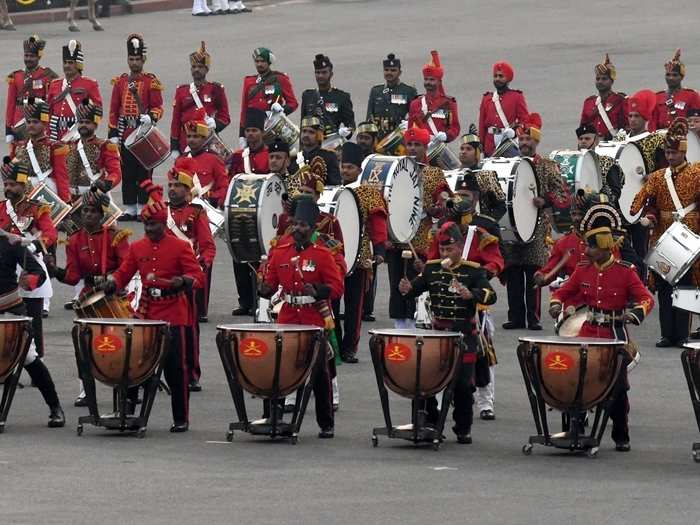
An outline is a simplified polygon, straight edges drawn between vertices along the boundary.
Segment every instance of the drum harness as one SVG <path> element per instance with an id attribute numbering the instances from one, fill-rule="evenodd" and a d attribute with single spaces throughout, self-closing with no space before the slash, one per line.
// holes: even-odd
<path id="1" fill-rule="evenodd" d="M 29 139 L 26 145 L 26 149 L 32 168 L 37 177 L 39 182 L 42 183 L 52 172 L 52 168 L 50 167 L 45 171 L 42 170 L 34 149 L 33 141 Z"/>
<path id="2" fill-rule="evenodd" d="M 606 110 L 602 104 L 601 97 L 597 95 L 595 103 L 598 113 L 603 121 L 611 136 L 616 136 L 617 130 L 613 126 L 609 118 Z"/>
<path id="3" fill-rule="evenodd" d="M 671 168 L 666 168 L 664 175 L 668 190 L 676 209 L 673 215 L 675 221 L 681 221 L 689 213 L 695 210 L 696 206 L 696 202 L 692 202 L 689 206 L 683 207 L 674 185 L 673 181 Z"/>
<path id="4" fill-rule="evenodd" d="M 447 102 L 445 102 L 438 107 L 435 111 L 429 111 L 427 105 L 427 100 L 424 94 L 421 98 L 421 110 L 424 116 L 424 120 L 430 128 L 433 137 L 437 135 L 438 131 L 432 117 L 433 114 L 440 110 L 446 111 L 448 107 Z"/>

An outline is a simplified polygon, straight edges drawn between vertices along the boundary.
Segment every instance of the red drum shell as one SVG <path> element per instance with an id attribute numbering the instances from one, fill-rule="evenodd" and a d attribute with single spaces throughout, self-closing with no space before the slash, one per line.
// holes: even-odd
<path id="1" fill-rule="evenodd" d="M 19 317 L 10 316 L 6 317 L 0 317 L 0 382 L 3 382 L 14 371 L 20 360 L 24 346 L 29 335 L 27 328 L 32 319 L 25 317 Z"/>
<path id="2" fill-rule="evenodd" d="M 145 169 L 149 170 L 153 169 L 165 161 L 170 155 L 170 145 L 167 139 L 155 126 L 151 126 L 144 134 L 140 134 L 140 128 L 130 134 L 127 138 L 124 144 L 125 148 L 142 164 Z"/>

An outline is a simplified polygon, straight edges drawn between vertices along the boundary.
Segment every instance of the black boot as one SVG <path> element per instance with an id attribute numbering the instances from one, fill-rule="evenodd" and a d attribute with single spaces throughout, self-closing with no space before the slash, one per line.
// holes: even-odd
<path id="1" fill-rule="evenodd" d="M 58 404 L 50 407 L 50 414 L 48 424 L 48 428 L 59 428 L 65 426 L 65 416 L 62 407 Z"/>
<path id="2" fill-rule="evenodd" d="M 62 427 L 65 423 L 65 419 L 50 372 L 43 362 L 37 358 L 31 364 L 23 366 L 31 378 L 33 384 L 38 388 L 44 400 L 51 410 L 51 414 L 49 420 L 49 427 Z"/>

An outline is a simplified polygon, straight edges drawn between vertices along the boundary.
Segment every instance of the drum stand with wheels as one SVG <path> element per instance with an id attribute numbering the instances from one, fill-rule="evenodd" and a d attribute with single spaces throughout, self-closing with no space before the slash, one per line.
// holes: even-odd
<path id="1" fill-rule="evenodd" d="M 548 409 L 541 392 L 543 387 L 538 379 L 538 375 L 530 372 L 538 366 L 540 349 L 538 345 L 532 346 L 530 351 L 526 344 L 522 344 L 518 347 L 517 354 L 538 435 L 530 436 L 527 443 L 522 447 L 522 452 L 526 455 L 530 455 L 534 444 L 536 444 L 574 451 L 584 451 L 590 457 L 596 457 L 609 417 L 609 412 L 617 393 L 618 385 L 615 385 L 606 399 L 596 405 L 594 420 L 588 434 L 583 430 L 586 411 L 582 406 L 583 386 L 585 382 L 587 353 L 585 348 L 581 348 L 581 363 L 578 386 L 574 400 L 570 409 L 562 411 L 562 433 L 551 434 L 547 415 Z M 623 355 L 621 351 L 617 355 L 616 368 L 623 366 Z"/>
<path id="2" fill-rule="evenodd" d="M 700 388 L 700 379 L 698 367 L 700 363 L 698 348 L 700 344 L 691 342 L 681 354 L 681 361 L 683 369 L 687 382 L 691 400 L 698 428 L 700 431 L 700 398 L 699 394 Z M 692 445 L 692 457 L 695 462 L 700 462 L 700 442 L 694 442 Z"/>
<path id="3" fill-rule="evenodd" d="M 411 404 L 411 424 L 399 426 L 392 425 L 388 391 L 383 379 L 385 375 L 382 358 L 385 347 L 383 340 L 379 337 L 371 336 L 369 345 L 385 423 L 385 427 L 374 427 L 372 433 L 372 447 L 378 447 L 378 435 L 384 435 L 391 439 L 402 439 L 410 441 L 415 444 L 424 443 L 431 443 L 434 450 L 438 450 L 444 439 L 443 431 L 448 412 L 451 405 L 455 385 L 461 365 L 463 350 L 459 354 L 459 363 L 453 379 L 451 379 L 444 390 L 438 420 L 434 426 L 426 424 L 427 414 L 423 407 L 427 397 L 421 395 L 421 362 L 423 342 L 418 339 L 416 346 L 417 361 L 415 375 L 415 390 Z"/>
<path id="4" fill-rule="evenodd" d="M 263 435 L 272 438 L 288 438 L 292 444 L 297 444 L 299 433 L 317 374 L 321 372 L 319 367 L 323 365 L 321 360 L 325 358 L 325 337 L 321 331 L 311 344 L 320 346 L 321 350 L 317 354 L 315 361 L 311 363 L 312 371 L 307 381 L 296 390 L 296 399 L 291 421 L 287 423 L 283 421 L 284 409 L 277 401 L 283 401 L 286 396 L 279 394 L 280 368 L 283 346 L 283 338 L 279 333 L 275 337 L 275 361 L 272 392 L 271 396 L 262 398 L 270 403 L 270 417 L 264 421 L 258 422 L 249 420 L 245 403 L 244 391 L 238 379 L 239 371 L 235 359 L 230 356 L 238 354 L 238 342 L 235 337 L 220 332 L 217 336 L 216 340 L 238 420 L 230 423 L 226 436 L 227 441 L 232 442 L 234 437 L 234 431 L 238 430 L 254 435 Z M 228 350 L 230 344 L 234 344 L 234 350 L 231 354 Z"/>
<path id="5" fill-rule="evenodd" d="M 112 430 L 134 432 L 138 438 L 143 438 L 147 429 L 147 424 L 161 380 L 163 365 L 167 351 L 168 332 L 166 327 L 160 329 L 157 336 L 156 347 L 166 349 L 153 374 L 141 385 L 130 384 L 129 377 L 129 366 L 131 359 L 133 336 L 133 328 L 127 328 L 126 333 L 124 367 L 120 383 L 114 387 L 113 400 L 113 414 L 101 416 L 98 409 L 96 391 L 96 382 L 91 369 L 91 361 L 92 333 L 90 329 L 74 326 L 72 333 L 76 354 L 82 377 L 88 407 L 90 415 L 79 417 L 76 431 L 79 437 L 83 434 L 84 423 Z M 130 415 L 128 408 L 128 391 L 139 386 L 143 386 L 144 392 L 140 410 L 138 415 Z"/>
<path id="6" fill-rule="evenodd" d="M 0 434 L 4 432 L 5 425 L 19 381 L 23 368 L 24 363 L 32 341 L 31 330 L 31 321 L 26 321 L 23 332 L 24 340 L 21 344 L 20 354 L 16 365 L 9 375 L 4 379 L 2 397 L 0 400 Z"/>

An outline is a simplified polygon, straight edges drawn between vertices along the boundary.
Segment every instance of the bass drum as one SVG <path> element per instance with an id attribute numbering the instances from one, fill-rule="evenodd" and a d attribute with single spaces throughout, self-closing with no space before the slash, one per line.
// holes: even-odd
<path id="1" fill-rule="evenodd" d="M 686 157 L 689 163 L 693 163 L 700 162 L 700 139 L 693 131 L 689 131 L 687 138 L 688 148 L 686 153 Z"/>
<path id="2" fill-rule="evenodd" d="M 363 184 L 373 185 L 380 188 L 387 204 L 388 210 L 388 227 L 391 240 L 397 243 L 407 243 L 414 238 L 418 230 L 423 212 L 423 189 L 420 166 L 413 158 L 406 156 L 397 157 L 374 154 L 369 156 L 363 161 L 361 177 L 349 187 L 357 187 Z"/>
<path id="3" fill-rule="evenodd" d="M 507 242 L 528 243 L 533 239 L 540 216 L 540 210 L 533 204 L 533 199 L 539 196 L 539 188 L 533 164 L 529 158 L 486 158 L 481 169 L 495 171 L 506 197 L 507 212 L 499 222 L 503 241 Z"/>
<path id="4" fill-rule="evenodd" d="M 624 182 L 619 200 L 619 208 L 624 218 L 630 223 L 636 223 L 641 216 L 642 210 L 635 215 L 630 214 L 630 208 L 634 198 L 641 188 L 643 184 L 643 178 L 646 173 L 644 159 L 641 151 L 636 143 L 632 142 L 609 142 L 605 141 L 598 144 L 595 149 L 596 154 L 613 158 L 615 162 L 620 168 L 624 177 Z"/>
<path id="5" fill-rule="evenodd" d="M 286 190 L 283 180 L 276 174 L 259 175 L 249 174 L 237 174 L 233 178 L 228 188 L 224 209 L 225 215 L 224 225 L 228 247 L 234 261 L 238 263 L 261 261 L 261 256 L 268 253 L 271 241 L 275 238 L 280 217 L 284 211 L 282 197 Z"/>
<path id="6" fill-rule="evenodd" d="M 324 191 L 317 202 L 320 210 L 336 217 L 341 227 L 346 265 L 348 275 L 352 273 L 356 267 L 360 250 L 363 228 L 363 222 L 358 199 L 352 189 L 341 186 L 328 187 Z"/>
<path id="7" fill-rule="evenodd" d="M 549 158 L 558 164 L 562 175 L 567 181 L 572 194 L 574 194 L 579 189 L 587 189 L 596 192 L 600 192 L 602 185 L 602 179 L 599 166 L 596 158 L 593 152 L 586 150 L 555 150 L 550 154 Z"/>

